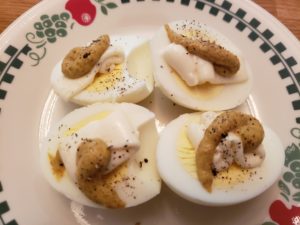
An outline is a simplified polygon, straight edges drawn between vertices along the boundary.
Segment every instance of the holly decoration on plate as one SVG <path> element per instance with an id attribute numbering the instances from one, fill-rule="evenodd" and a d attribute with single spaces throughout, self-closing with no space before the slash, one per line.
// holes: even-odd
<path id="1" fill-rule="evenodd" d="M 278 186 L 280 190 L 280 194 L 284 199 L 286 201 L 276 200 L 271 204 L 269 210 L 270 217 L 273 222 L 267 222 L 262 225 L 300 225 L 300 207 L 293 205 L 287 206 L 291 199 L 295 202 L 300 202 L 300 147 L 294 143 L 292 145 L 288 146 L 285 152 L 285 164 L 286 170 L 283 174 L 282 179 L 278 181 Z"/>

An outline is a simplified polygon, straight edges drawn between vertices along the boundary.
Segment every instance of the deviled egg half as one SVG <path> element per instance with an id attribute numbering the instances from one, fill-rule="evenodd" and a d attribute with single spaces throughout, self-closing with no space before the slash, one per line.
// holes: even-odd
<path id="1" fill-rule="evenodd" d="M 136 103 L 147 97 L 153 90 L 154 83 L 152 73 L 149 44 L 146 42 L 134 36 L 121 36 L 123 37 L 102 35 L 87 46 L 83 47 L 77 47 L 70 50 L 66 56 L 55 65 L 51 75 L 51 84 L 53 89 L 60 97 L 66 101 L 70 101 L 80 105 L 86 105 L 101 102 L 125 102 Z"/>
<path id="2" fill-rule="evenodd" d="M 215 206 L 221 206 L 239 203 L 250 199 L 262 193 L 274 183 L 280 175 L 284 162 L 284 153 L 282 145 L 278 137 L 270 128 L 261 125 L 259 121 L 252 116 L 238 112 L 231 111 L 221 113 L 211 112 L 184 114 L 179 117 L 168 124 L 161 134 L 157 149 L 157 158 L 158 169 L 161 177 L 168 186 L 175 192 L 182 197 L 188 200 L 199 204 Z"/>
<path id="3" fill-rule="evenodd" d="M 154 114 L 143 107 L 128 103 L 99 103 L 77 109 L 64 117 L 50 132 L 47 138 L 42 145 L 41 154 L 41 162 L 42 170 L 47 180 L 51 185 L 55 189 L 70 199 L 81 204 L 94 207 L 113 208 L 122 208 L 134 206 L 140 204 L 149 200 L 160 193 L 161 181 L 157 171 L 155 156 L 156 147 L 158 136 L 154 119 Z"/>
<path id="4" fill-rule="evenodd" d="M 167 97 L 178 104 L 191 109 L 205 111 L 216 111 L 230 109 L 242 104 L 249 95 L 252 85 L 252 78 L 250 69 L 240 50 L 222 34 L 212 28 L 200 23 L 196 21 L 183 20 L 173 22 L 165 25 L 159 29 L 150 42 L 151 52 L 153 64 L 153 73 L 156 84 Z"/>

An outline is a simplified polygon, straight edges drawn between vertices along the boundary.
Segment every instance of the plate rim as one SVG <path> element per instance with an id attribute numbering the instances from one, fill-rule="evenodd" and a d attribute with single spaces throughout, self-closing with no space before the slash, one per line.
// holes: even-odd
<path id="1" fill-rule="evenodd" d="M 60 4 L 64 4 L 68 1 L 66 0 L 62 1 L 58 0 L 52 1 L 54 0 L 43 0 L 38 3 L 32 7 L 22 14 L 7 27 L 0 35 L 0 44 L 1 42 L 0 50 L 10 44 L 9 40 L 13 40 L 12 42 L 17 39 L 13 38 L 11 39 L 12 36 L 14 31 L 19 27 L 23 20 L 28 21 L 29 18 L 35 18 L 39 16 L 39 14 L 35 15 L 38 12 L 47 12 L 47 9 L 43 9 L 43 7 L 49 6 L 49 4 L 53 5 L 54 6 Z M 285 32 L 287 32 L 288 36 L 286 37 L 288 41 L 286 42 L 293 42 L 297 48 L 300 48 L 300 43 L 298 39 L 296 37 L 284 24 L 271 14 L 260 6 L 258 5 L 254 2 L 250 0 L 246 0 L 245 2 L 238 2 L 237 4 L 241 6 L 249 4 L 250 6 L 259 11 L 258 14 L 260 13 L 263 14 L 262 17 L 266 17 L 271 19 L 273 22 L 273 26 L 277 26 Z M 293 55 L 296 59 L 300 59 L 297 55 Z M 229 0 L 234 4 L 237 3 L 233 0 Z M 202 0 L 209 3 L 210 1 L 206 0 Z M 5 44 L 1 45 L 3 41 Z M 22 33 L 22 31 L 20 32 L 16 32 L 18 33 Z M 0 190 L 1 188 L 1 182 L 0 184 Z M 285 94 L 288 96 L 287 92 Z M 290 110 L 293 111 L 293 109 Z"/>

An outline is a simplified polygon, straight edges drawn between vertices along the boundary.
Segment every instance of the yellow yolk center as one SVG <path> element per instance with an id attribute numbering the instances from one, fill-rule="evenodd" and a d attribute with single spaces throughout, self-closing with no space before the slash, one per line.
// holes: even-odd
<path id="1" fill-rule="evenodd" d="M 71 135 L 79 130 L 83 127 L 87 125 L 89 123 L 97 120 L 101 120 L 108 116 L 111 113 L 107 111 L 105 111 L 95 114 L 89 116 L 73 125 L 73 126 L 64 132 L 64 136 L 66 137 Z"/>
<path id="2" fill-rule="evenodd" d="M 98 92 L 107 90 L 113 87 L 119 82 L 120 82 L 124 79 L 123 74 L 123 69 L 125 65 L 125 63 L 121 64 L 119 64 L 115 66 L 113 70 L 109 72 L 101 74 L 98 73 L 95 78 L 93 82 L 85 89 L 85 91 L 92 92 Z"/>

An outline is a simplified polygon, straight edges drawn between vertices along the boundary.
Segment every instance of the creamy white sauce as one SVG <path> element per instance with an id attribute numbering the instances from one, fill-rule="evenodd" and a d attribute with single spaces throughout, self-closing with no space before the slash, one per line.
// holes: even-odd
<path id="1" fill-rule="evenodd" d="M 171 43 L 165 48 L 163 52 L 163 56 L 168 65 L 172 67 L 185 82 L 190 86 L 195 86 L 213 80 L 215 75 L 214 70 L 212 63 L 201 58 L 195 55 L 188 53 L 186 49 L 182 46 L 177 44 Z"/>
<path id="2" fill-rule="evenodd" d="M 99 61 L 96 65 L 97 69 L 100 73 L 104 73 L 112 71 L 115 67 L 115 65 L 117 65 L 123 63 L 125 60 L 125 55 L 124 51 L 121 47 L 115 46 L 110 46 L 104 53 L 101 57 Z"/>
<path id="3" fill-rule="evenodd" d="M 247 80 L 247 76 L 243 73 L 241 74 L 238 70 L 238 73 L 231 77 L 225 77 L 221 76 L 214 71 L 214 68 L 212 63 L 202 58 L 195 55 L 191 54 L 181 45 L 171 43 L 166 46 L 161 52 L 162 56 L 167 64 L 185 81 L 188 86 L 193 86 L 200 85 L 205 83 L 218 84 L 225 84 L 238 83 Z"/>

